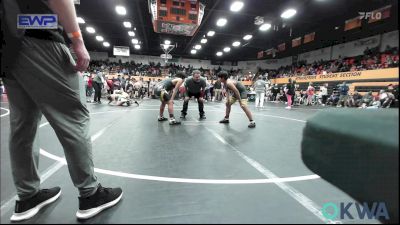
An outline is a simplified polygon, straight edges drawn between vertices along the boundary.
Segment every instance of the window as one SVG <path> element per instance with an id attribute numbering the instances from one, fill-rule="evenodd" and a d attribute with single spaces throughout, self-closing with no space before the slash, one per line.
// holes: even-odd
<path id="1" fill-rule="evenodd" d="M 191 3 L 193 4 L 190 5 L 192 9 L 196 9 L 196 4 Z"/>
<path id="2" fill-rule="evenodd" d="M 180 15 L 186 15 L 186 10 L 184 9 L 175 8 L 171 8 L 170 12 L 171 14 Z"/>
<path id="3" fill-rule="evenodd" d="M 167 11 L 165 10 L 159 10 L 159 16 L 164 17 L 168 16 L 167 15 Z"/>
<path id="4" fill-rule="evenodd" d="M 185 6 L 185 2 L 181 2 L 181 7 L 184 7 Z"/>
<path id="5" fill-rule="evenodd" d="M 161 5 L 162 4 L 166 4 L 167 0 L 160 0 Z"/>
<path id="6" fill-rule="evenodd" d="M 179 6 L 179 2 L 177 1 L 173 1 L 173 5 L 175 6 Z"/>
<path id="7" fill-rule="evenodd" d="M 189 14 L 189 19 L 192 20 L 197 20 L 197 14 Z"/>

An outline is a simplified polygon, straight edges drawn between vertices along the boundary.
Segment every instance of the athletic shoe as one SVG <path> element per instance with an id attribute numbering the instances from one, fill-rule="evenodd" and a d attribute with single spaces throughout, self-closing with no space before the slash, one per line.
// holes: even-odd
<path id="1" fill-rule="evenodd" d="M 176 121 L 175 118 L 171 118 L 169 121 L 169 124 L 172 125 L 179 125 L 182 123 L 180 121 Z"/>
<path id="2" fill-rule="evenodd" d="M 182 113 L 180 117 L 181 119 L 185 119 L 186 116 L 187 115 Z"/>
<path id="3" fill-rule="evenodd" d="M 88 219 L 96 215 L 102 211 L 117 204 L 121 200 L 123 193 L 121 188 L 105 188 L 99 185 L 97 190 L 95 194 L 85 198 L 79 197 L 79 209 L 76 214 L 78 219 Z"/>
<path id="4" fill-rule="evenodd" d="M 206 116 L 204 115 L 200 115 L 199 119 L 202 120 L 206 119 Z"/>
<path id="5" fill-rule="evenodd" d="M 136 100 L 134 103 L 138 105 L 136 106 L 139 106 L 139 104 Z"/>
<path id="6" fill-rule="evenodd" d="M 284 108 L 286 109 L 291 109 L 291 106 L 287 106 L 287 107 Z"/>
<path id="7" fill-rule="evenodd" d="M 34 196 L 29 199 L 22 201 L 18 200 L 16 201 L 15 210 L 13 214 L 10 219 L 12 221 L 20 221 L 32 218 L 34 216 L 38 213 L 40 209 L 49 204 L 57 200 L 61 194 L 61 190 L 60 187 L 53 187 L 55 188 L 47 189 L 42 189 Z"/>
<path id="8" fill-rule="evenodd" d="M 255 121 L 251 121 L 253 122 L 249 122 L 251 123 L 247 126 L 250 128 L 255 128 L 256 126 L 256 125 Z"/>
<path id="9" fill-rule="evenodd" d="M 158 121 L 162 122 L 160 121 L 164 121 L 169 120 L 163 116 L 164 117 L 160 117 L 159 115 L 158 120 Z"/>
<path id="10" fill-rule="evenodd" d="M 218 122 L 220 123 L 229 123 L 229 119 L 225 118 L 222 120 Z"/>

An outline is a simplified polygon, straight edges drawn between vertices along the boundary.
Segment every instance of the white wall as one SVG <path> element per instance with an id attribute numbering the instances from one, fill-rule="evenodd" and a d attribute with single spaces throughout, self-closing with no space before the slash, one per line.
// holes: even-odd
<path id="1" fill-rule="evenodd" d="M 382 37 L 382 44 L 380 50 L 383 51 L 385 50 L 387 45 L 391 46 L 392 47 L 399 47 L 399 30 L 383 34 Z"/>
<path id="2" fill-rule="evenodd" d="M 188 67 L 189 65 L 195 67 L 193 68 L 198 68 L 202 67 L 204 69 L 210 69 L 211 67 L 211 61 L 209 60 L 190 59 L 188 59 L 182 58 L 179 60 L 179 64 L 183 66 Z"/>
<path id="3" fill-rule="evenodd" d="M 239 61 L 237 66 L 246 72 L 257 72 L 258 67 L 262 68 L 263 69 L 277 69 L 282 66 L 286 66 L 292 64 L 292 57 L 285 57 L 287 58 L 277 59 L 258 60 L 246 61 Z"/>
<path id="4" fill-rule="evenodd" d="M 106 52 L 89 52 L 89 53 L 91 60 L 107 60 L 108 58 L 108 53 Z"/>
<path id="5" fill-rule="evenodd" d="M 314 50 L 315 51 L 308 52 L 298 55 L 298 60 L 306 60 L 308 64 L 309 63 L 313 63 L 314 61 L 318 61 L 322 60 L 326 61 L 331 59 L 331 47 L 326 47 L 326 48 Z"/>
<path id="6" fill-rule="evenodd" d="M 372 48 L 379 46 L 380 42 L 381 35 L 378 35 L 374 36 L 358 40 L 333 46 L 332 51 L 332 58 L 335 59 L 339 58 L 340 55 L 342 58 L 346 57 L 350 57 L 364 54 L 364 52 L 367 47 L 371 49 Z"/>

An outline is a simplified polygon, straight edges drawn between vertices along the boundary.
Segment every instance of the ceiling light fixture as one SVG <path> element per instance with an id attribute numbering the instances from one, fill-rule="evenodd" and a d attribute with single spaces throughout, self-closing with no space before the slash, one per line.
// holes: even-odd
<path id="1" fill-rule="evenodd" d="M 166 45 L 170 45 L 171 43 L 171 41 L 169 40 L 165 40 L 164 43 Z"/>
<path id="2" fill-rule="evenodd" d="M 110 43 L 108 42 L 103 42 L 103 46 L 108 47 L 110 46 Z"/>
<path id="3" fill-rule="evenodd" d="M 226 47 L 222 50 L 225 52 L 230 52 L 231 48 L 230 47 Z"/>
<path id="4" fill-rule="evenodd" d="M 141 46 L 137 44 L 133 47 L 136 49 L 141 49 Z"/>
<path id="5" fill-rule="evenodd" d="M 123 22 L 124 27 L 129 28 L 133 27 L 132 26 L 130 22 L 124 21 L 126 22 Z"/>
<path id="6" fill-rule="evenodd" d="M 126 15 L 126 8 L 122 6 L 116 6 L 115 9 L 116 10 L 117 14 L 122 15 Z"/>
<path id="7" fill-rule="evenodd" d="M 83 18 L 79 17 L 77 17 L 77 22 L 81 24 L 84 24 L 85 22 L 85 20 Z"/>
<path id="8" fill-rule="evenodd" d="M 135 38 L 131 40 L 133 44 L 138 44 L 139 43 L 138 39 Z"/>
<path id="9" fill-rule="evenodd" d="M 245 4 L 241 1 L 236 1 L 232 3 L 230 9 L 231 11 L 236 12 L 240 11 L 244 5 Z"/>
<path id="10" fill-rule="evenodd" d="M 227 21 L 228 20 L 224 18 L 220 18 L 220 20 L 219 18 L 216 24 L 217 26 L 222 27 L 226 25 Z"/>
<path id="11" fill-rule="evenodd" d="M 101 36 L 96 36 L 96 40 L 99 41 L 104 41 L 104 38 Z"/>
<path id="12" fill-rule="evenodd" d="M 221 52 L 217 52 L 216 55 L 218 56 L 222 56 L 224 54 Z"/>
<path id="13" fill-rule="evenodd" d="M 295 9 L 289 9 L 285 11 L 281 14 L 281 18 L 286 19 L 288 19 L 294 16 L 297 12 Z"/>
<path id="14" fill-rule="evenodd" d="M 207 39 L 203 38 L 202 40 L 201 38 L 201 43 L 203 44 L 207 43 Z"/>
<path id="15" fill-rule="evenodd" d="M 197 52 L 197 50 L 193 49 L 191 50 L 191 54 L 196 54 Z"/>
<path id="16" fill-rule="evenodd" d="M 131 31 L 129 31 L 128 34 L 129 36 L 134 37 L 135 36 L 135 32 Z"/>
<path id="17" fill-rule="evenodd" d="M 86 27 L 87 32 L 91 33 L 95 33 L 95 29 L 92 27 Z"/>
<path id="18" fill-rule="evenodd" d="M 259 27 L 260 32 L 261 31 L 265 31 L 269 30 L 272 26 L 272 25 L 268 23 L 265 23 Z"/>
<path id="19" fill-rule="evenodd" d="M 203 47 L 202 46 L 198 44 L 197 46 L 196 44 L 194 48 L 197 50 L 199 50 Z"/>
<path id="20" fill-rule="evenodd" d="M 207 33 L 208 34 L 206 35 L 211 37 L 215 35 L 215 31 L 210 31 Z"/>
<path id="21" fill-rule="evenodd" d="M 236 47 L 240 46 L 241 43 L 238 41 L 234 41 L 236 42 L 233 42 L 232 46 Z"/>
<path id="22" fill-rule="evenodd" d="M 249 40 L 252 39 L 253 36 L 251 35 L 246 35 L 242 38 L 245 40 Z"/>

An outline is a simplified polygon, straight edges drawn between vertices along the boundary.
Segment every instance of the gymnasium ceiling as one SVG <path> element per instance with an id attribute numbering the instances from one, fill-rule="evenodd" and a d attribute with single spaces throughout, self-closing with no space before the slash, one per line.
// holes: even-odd
<path id="1" fill-rule="evenodd" d="M 284 57 L 344 42 L 398 29 L 398 0 L 241 0 L 244 4 L 243 8 L 238 12 L 229 11 L 233 0 L 200 0 L 206 7 L 202 22 L 197 32 L 191 37 L 154 33 L 147 0 L 80 0 L 80 4 L 76 5 L 77 15 L 85 20 L 85 24 L 80 24 L 86 45 L 89 51 L 109 52 L 109 56 L 113 56 L 112 46 L 129 46 L 131 54 L 138 54 L 160 56 L 163 52 L 160 46 L 167 39 L 178 46 L 170 54 L 176 57 L 229 61 L 257 59 L 257 52 L 264 51 L 285 42 L 287 50 L 276 54 L 277 58 Z M 366 20 L 362 28 L 344 32 L 344 21 L 359 16 L 358 12 L 368 12 L 392 4 L 391 17 L 382 22 L 367 24 Z M 295 48 L 291 48 L 291 40 L 312 32 L 316 33 L 314 41 Z M 260 31 L 254 21 L 257 16 L 264 17 L 264 21 L 271 23 L 273 27 L 267 31 Z M 294 8 L 297 12 L 294 17 L 285 20 L 280 17 L 281 13 L 288 8 Z M 202 48 L 194 55 L 190 53 L 193 48 L 204 36 L 209 40 L 206 44 L 202 44 Z M 127 15 L 118 15 L 115 9 L 117 5 L 125 6 Z M 110 42 L 110 47 L 104 47 L 102 43 L 96 40 L 95 35 L 101 35 L 105 41 Z M 223 27 L 218 27 L 215 22 L 221 17 L 227 18 L 227 24 Z M 132 38 L 137 38 L 142 46 L 138 51 L 131 42 Z M 231 51 L 220 56 L 216 56 L 216 52 L 221 51 L 226 47 L 230 47 Z M 90 34 L 85 30 L 88 25 L 96 29 L 96 33 Z M 123 21 L 130 21 L 133 26 L 129 29 L 123 26 Z M 205 36 L 209 30 L 215 31 L 215 35 L 211 37 Z M 253 35 L 252 39 L 246 41 L 242 38 L 247 34 Z M 236 48 L 231 45 L 235 41 L 240 41 L 241 45 Z M 135 37 L 129 37 L 128 30 L 135 31 Z"/>

